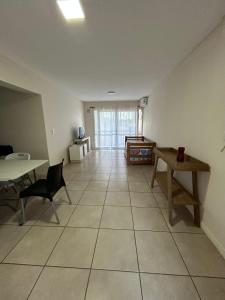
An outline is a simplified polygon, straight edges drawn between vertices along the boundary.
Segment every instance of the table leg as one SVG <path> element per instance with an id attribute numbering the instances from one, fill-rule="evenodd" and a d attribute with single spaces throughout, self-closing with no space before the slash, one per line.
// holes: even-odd
<path id="1" fill-rule="evenodd" d="M 88 137 L 87 140 L 87 151 L 90 152 L 91 150 L 91 144 L 90 137 Z"/>
<path id="2" fill-rule="evenodd" d="M 193 196 L 196 202 L 197 200 L 198 204 L 196 205 L 194 205 L 194 224 L 199 227 L 200 227 L 200 205 L 198 191 L 198 185 L 197 176 L 197 172 L 194 172 L 193 170 L 192 175 L 192 182 L 193 192 Z"/>
<path id="3" fill-rule="evenodd" d="M 20 198 L 21 209 L 21 213 L 19 217 L 19 225 L 23 225 L 26 221 L 25 212 L 25 198 Z"/>
<path id="4" fill-rule="evenodd" d="M 167 167 L 167 180 L 168 192 L 167 199 L 168 197 L 169 213 L 169 222 L 172 227 L 173 225 L 173 211 L 172 194 L 172 181 L 173 171 L 168 165 Z"/>
<path id="5" fill-rule="evenodd" d="M 35 169 L 33 170 L 34 182 L 38 181 L 37 180 L 36 173 Z"/>
<path id="6" fill-rule="evenodd" d="M 151 188 L 155 187 L 154 186 L 154 180 L 156 175 L 158 160 L 158 156 L 155 157 L 155 162 L 153 172 L 151 183 Z"/>

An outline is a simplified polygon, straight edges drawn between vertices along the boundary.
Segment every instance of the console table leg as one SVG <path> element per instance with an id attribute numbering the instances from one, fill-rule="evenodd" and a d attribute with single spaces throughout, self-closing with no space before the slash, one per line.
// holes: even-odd
<path id="1" fill-rule="evenodd" d="M 198 191 L 198 185 L 197 176 L 197 172 L 194 172 L 193 170 L 192 175 L 192 180 L 193 194 L 194 198 L 198 203 L 198 205 L 194 205 L 194 224 L 199 227 L 200 227 L 200 205 Z"/>
<path id="2" fill-rule="evenodd" d="M 155 157 L 155 162 L 153 172 L 151 183 L 151 188 L 155 187 L 154 186 L 154 180 L 156 175 L 158 160 L 158 156 Z"/>
<path id="3" fill-rule="evenodd" d="M 173 171 L 168 165 L 167 168 L 167 179 L 168 189 L 168 193 L 167 198 L 168 196 L 169 212 L 169 222 L 172 227 L 173 225 L 173 211 L 172 194 L 172 181 Z"/>
<path id="4" fill-rule="evenodd" d="M 194 224 L 199 227 L 200 227 L 200 209 L 199 205 L 195 205 L 194 208 Z"/>

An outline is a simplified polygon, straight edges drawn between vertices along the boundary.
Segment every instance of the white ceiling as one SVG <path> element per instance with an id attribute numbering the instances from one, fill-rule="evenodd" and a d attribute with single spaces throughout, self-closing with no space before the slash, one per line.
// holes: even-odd
<path id="1" fill-rule="evenodd" d="M 225 0 L 81 0 L 86 16 L 85 22 L 68 23 L 64 20 L 54 0 L 0 0 L 0 51 L 26 65 L 60 82 L 73 91 L 75 95 L 84 100 L 101 100 L 136 99 L 149 94 L 154 84 L 169 72 L 220 22 L 225 13 Z M 107 90 L 116 90 L 116 95 L 107 95 Z"/>

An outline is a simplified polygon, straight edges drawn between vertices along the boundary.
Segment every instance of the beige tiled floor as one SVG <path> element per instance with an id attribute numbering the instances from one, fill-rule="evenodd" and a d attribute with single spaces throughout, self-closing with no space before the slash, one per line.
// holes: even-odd
<path id="1" fill-rule="evenodd" d="M 139 207 L 133 207 L 132 209 L 134 225 L 134 229 L 137 230 L 144 230 L 163 231 L 168 231 L 168 228 L 165 221 L 159 208 L 151 208 L 145 207 L 147 208 Z"/>
<path id="2" fill-rule="evenodd" d="M 135 192 L 130 192 L 131 204 L 132 206 L 137 207 L 158 207 L 157 203 L 154 197 L 153 193 Z"/>
<path id="3" fill-rule="evenodd" d="M 77 206 L 68 223 L 68 226 L 75 227 L 85 227 L 98 228 L 100 224 L 101 217 L 103 208 L 103 206 L 91 206 L 77 205 Z"/>
<path id="4" fill-rule="evenodd" d="M 89 270 L 84 270 L 72 268 L 52 268 L 46 267 L 42 273 L 40 278 L 34 288 L 29 299 L 35 300 L 46 299 L 63 300 L 61 299 L 70 300 L 74 299 L 79 300 L 83 300 L 85 296 L 86 287 L 89 274 Z"/>
<path id="5" fill-rule="evenodd" d="M 187 275 L 188 273 L 186 267 L 172 238 L 169 232 L 164 232 L 138 231 L 136 232 L 137 250 L 139 257 L 140 270 L 144 272 L 156 273 L 171 274 Z"/>
<path id="6" fill-rule="evenodd" d="M 190 212 L 186 209 L 176 209 L 173 228 L 168 224 L 167 200 L 157 185 L 152 191 L 150 185 L 152 166 L 127 166 L 122 151 L 92 151 L 81 164 L 68 164 L 64 169 L 64 175 L 73 205 L 69 205 L 63 188 L 55 197 L 56 205 L 61 223 L 57 225 L 48 202 L 43 205 L 42 199 L 32 199 L 27 206 L 27 222 L 22 228 L 17 225 L 18 216 L 6 207 L 0 207 L 0 276 L 0 299 L 8 300 L 15 299 L 55 299 L 98 300 L 212 300 L 225 300 L 225 262 L 213 245 L 199 228 L 194 227 Z"/>
<path id="7" fill-rule="evenodd" d="M 4 261 L 8 263 L 13 263 L 33 265 L 44 265 L 46 262 L 62 232 L 64 227 L 56 227 L 58 228 L 50 227 L 36 227 L 34 226 L 20 241 L 15 247 L 9 254 Z"/>
<path id="8" fill-rule="evenodd" d="M 96 247 L 95 252 L 93 263 L 93 268 L 98 269 L 114 270 L 127 271 L 138 271 L 137 254 L 136 256 L 135 240 L 133 231 L 129 230 L 111 230 L 103 229 L 100 230 Z"/>
<path id="9" fill-rule="evenodd" d="M 109 206 L 105 206 L 103 212 L 101 223 L 101 228 L 124 229 L 133 229 L 132 215 L 131 208 L 132 207 L 125 207 Z"/>
<path id="10" fill-rule="evenodd" d="M 89 228 L 66 228 L 51 255 L 47 265 L 56 266 L 69 267 L 86 268 L 90 268 L 94 251 L 97 235 L 98 230 Z"/>
<path id="11" fill-rule="evenodd" d="M 120 206 L 130 206 L 130 196 L 129 192 L 107 192 L 106 200 L 105 201 L 105 205 Z"/>
<path id="12" fill-rule="evenodd" d="M 118 272 L 96 270 L 92 270 L 91 273 L 87 295 L 86 299 L 89 300 L 106 299 L 110 299 L 114 300 L 119 299 L 136 300 L 140 300 L 142 299 L 141 295 L 140 284 L 138 273 Z M 109 295 L 113 295 L 110 298 Z"/>
<path id="13" fill-rule="evenodd" d="M 188 300 L 198 300 L 199 298 L 196 290 L 193 284 L 191 279 L 187 276 L 176 276 L 156 274 L 141 274 L 141 279 L 144 299 L 153 300 L 158 299 L 175 300 L 173 299 Z"/>
<path id="14" fill-rule="evenodd" d="M 106 192 L 92 191 L 85 191 L 82 196 L 81 200 L 79 202 L 80 205 L 103 205 L 105 200 Z"/>
<path id="15" fill-rule="evenodd" d="M 13 265 L 1 264 L 0 267 L 0 299 L 15 300 L 15 299 L 22 300 L 27 299 L 42 269 L 42 267 L 36 266 Z"/>

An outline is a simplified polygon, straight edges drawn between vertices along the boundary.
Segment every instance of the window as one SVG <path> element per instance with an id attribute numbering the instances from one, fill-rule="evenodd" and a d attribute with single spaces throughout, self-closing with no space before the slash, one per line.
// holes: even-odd
<path id="1" fill-rule="evenodd" d="M 137 121 L 138 115 L 136 109 L 130 110 L 116 110 L 118 109 L 112 110 L 103 109 L 101 110 L 95 110 L 94 113 L 95 135 L 95 147 L 98 148 L 112 149 L 113 148 L 124 148 L 124 137 L 127 135 L 136 135 L 138 130 L 137 131 L 137 126 L 138 122 Z"/>

